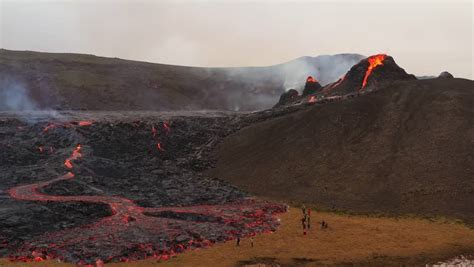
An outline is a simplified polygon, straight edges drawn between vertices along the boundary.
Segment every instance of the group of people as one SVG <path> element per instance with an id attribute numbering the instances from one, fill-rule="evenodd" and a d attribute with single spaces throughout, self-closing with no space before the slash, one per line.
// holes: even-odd
<path id="1" fill-rule="evenodd" d="M 301 209 L 302 209 L 303 216 L 301 220 L 302 223 L 303 233 L 305 235 L 307 234 L 307 230 L 309 231 L 311 228 L 311 208 L 305 208 L 307 207 L 303 204 Z M 328 223 L 323 220 L 319 223 L 321 224 L 321 229 L 325 229 L 328 228 Z M 236 239 L 236 246 L 240 246 L 241 239 L 239 234 Z M 250 238 L 250 243 L 251 247 L 254 247 L 254 238 L 252 235 Z"/>
<path id="2" fill-rule="evenodd" d="M 302 208 L 302 210 L 303 216 L 301 220 L 302 224 L 303 231 L 303 235 L 305 235 L 307 234 L 307 230 L 310 230 L 311 228 L 311 208 L 306 208 L 306 207 L 303 203 Z M 323 220 L 321 222 L 321 229 L 325 229 L 328 228 L 328 223 Z"/>

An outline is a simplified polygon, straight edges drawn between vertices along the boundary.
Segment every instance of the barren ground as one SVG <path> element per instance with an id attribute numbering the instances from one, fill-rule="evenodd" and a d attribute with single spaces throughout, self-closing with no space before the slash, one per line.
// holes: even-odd
<path id="1" fill-rule="evenodd" d="M 327 264 L 337 264 L 352 263 L 364 265 L 423 265 L 427 263 L 435 263 L 464 253 L 468 254 L 474 252 L 474 230 L 470 229 L 464 225 L 444 220 L 429 220 L 413 218 L 396 218 L 356 216 L 323 212 L 312 214 L 313 228 L 306 237 L 301 232 L 300 216 L 301 212 L 299 208 L 291 208 L 289 212 L 281 215 L 281 226 L 275 233 L 258 235 L 255 239 L 255 245 L 252 249 L 248 239 L 242 239 L 240 247 L 236 247 L 234 241 L 216 245 L 210 248 L 191 251 L 180 255 L 165 262 L 152 259 L 128 263 L 111 264 L 106 266 L 240 266 L 257 263 L 278 264 L 285 266 L 315 266 Z M 0 266 L 74 266 L 72 265 L 51 261 L 40 263 L 14 263 L 2 260 Z M 329 229 L 321 230 L 315 223 L 323 219 L 329 223 Z"/>

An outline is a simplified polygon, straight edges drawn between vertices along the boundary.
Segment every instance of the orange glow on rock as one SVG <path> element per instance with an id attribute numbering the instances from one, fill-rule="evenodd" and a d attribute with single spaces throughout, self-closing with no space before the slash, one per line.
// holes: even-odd
<path id="1" fill-rule="evenodd" d="M 169 133 L 170 129 L 169 122 L 165 121 L 163 123 L 163 128 L 165 129 L 166 133 Z"/>
<path id="2" fill-rule="evenodd" d="M 56 128 L 57 126 L 57 125 L 53 123 L 49 123 L 43 130 L 43 134 L 44 133 L 48 131 L 53 128 Z"/>
<path id="3" fill-rule="evenodd" d="M 386 55 L 384 54 L 377 54 L 379 55 L 374 55 L 369 57 L 368 59 L 369 65 L 365 74 L 362 85 L 362 88 L 364 88 L 367 84 L 368 77 L 370 76 L 374 68 L 375 68 L 380 65 L 383 65 L 383 62 L 386 57 Z"/>
<path id="4" fill-rule="evenodd" d="M 164 149 L 162 147 L 161 143 L 159 142 L 158 141 L 157 145 L 156 145 L 158 150 L 160 151 L 164 151 Z"/>
<path id="5" fill-rule="evenodd" d="M 308 76 L 306 82 L 309 83 L 314 83 L 318 82 L 316 79 L 311 76 Z"/>
<path id="6" fill-rule="evenodd" d="M 68 169 L 72 169 L 73 167 L 73 166 L 70 160 L 65 160 L 64 166 L 65 165 Z"/>
<path id="7" fill-rule="evenodd" d="M 73 167 L 71 160 L 75 160 L 79 158 L 82 157 L 81 150 L 81 146 L 82 145 L 78 144 L 70 157 L 65 160 L 64 164 L 68 169 L 72 169 Z"/>
<path id="8" fill-rule="evenodd" d="M 93 124 L 93 122 L 91 121 L 79 121 L 78 124 L 80 126 L 89 126 Z"/>

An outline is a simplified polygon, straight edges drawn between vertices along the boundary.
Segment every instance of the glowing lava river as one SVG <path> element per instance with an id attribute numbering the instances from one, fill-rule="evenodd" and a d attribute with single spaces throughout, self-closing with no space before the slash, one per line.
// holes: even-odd
<path id="1" fill-rule="evenodd" d="M 0 212 L 3 200 L 10 210 L 2 215 L 10 218 L 0 227 L 0 255 L 21 261 L 39 261 L 55 258 L 81 265 L 101 265 L 108 262 L 136 260 L 152 257 L 161 261 L 189 249 L 204 247 L 236 237 L 274 231 L 279 224 L 274 215 L 285 211 L 287 206 L 250 198 L 244 193 L 222 181 L 205 177 L 201 172 L 213 164 L 204 156 L 209 153 L 218 136 L 229 134 L 224 129 L 236 120 L 221 118 L 201 118 L 152 121 L 139 120 L 123 122 L 93 122 L 85 121 L 62 123 L 38 123 L 28 125 L 16 119 L 7 118 L 1 121 L 1 134 L 8 138 L 1 145 L 11 153 L 2 167 L 15 165 L 18 171 L 10 170 L 8 174 L 14 177 L 14 173 L 25 178 L 9 181 L 12 186 L 5 190 L 10 198 L 0 198 Z M 46 210 L 55 216 L 35 216 L 34 212 L 25 214 L 20 212 L 29 201 L 32 209 Z M 31 232 L 27 237 L 17 238 L 21 231 Z M 36 229 L 28 228 L 35 221 L 41 221 Z M 61 203 L 77 206 L 58 207 L 53 203 Z M 57 178 L 46 180 L 47 176 L 58 172 Z M 25 176 L 34 172 L 38 178 Z M 72 219 L 64 218 L 70 210 Z M 60 168 L 58 161 L 61 157 L 64 164 Z M 34 134 L 35 138 L 30 140 L 25 137 Z M 15 147 L 7 142 L 17 142 Z M 89 214 L 92 210 L 98 210 L 93 215 Z"/>

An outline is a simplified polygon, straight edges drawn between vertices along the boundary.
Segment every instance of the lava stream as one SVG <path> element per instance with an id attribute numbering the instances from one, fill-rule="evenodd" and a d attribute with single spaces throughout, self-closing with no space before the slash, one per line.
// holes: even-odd
<path id="1" fill-rule="evenodd" d="M 69 157 L 65 160 L 64 164 L 68 169 L 72 169 L 73 167 L 72 163 L 70 162 L 73 160 L 75 160 L 81 157 L 82 157 L 81 150 L 81 146 L 82 145 L 78 144 L 70 157 Z"/>
<path id="2" fill-rule="evenodd" d="M 99 196 L 87 195 L 73 196 L 49 195 L 42 193 L 41 189 L 57 182 L 71 180 L 76 176 L 70 171 L 62 176 L 48 181 L 14 187 L 8 190 L 9 195 L 17 200 L 47 202 L 75 202 L 105 204 L 110 208 L 112 215 L 101 219 L 94 223 L 73 228 L 46 233 L 25 241 L 12 256 L 12 260 L 29 261 L 41 261 L 45 259 L 57 258 L 70 262 L 81 264 L 103 264 L 103 262 L 136 260 L 151 257 L 159 259 L 166 259 L 175 254 L 191 248 L 204 247 L 218 241 L 228 240 L 238 235 L 243 237 L 257 233 L 274 231 L 279 222 L 273 217 L 276 213 L 286 212 L 286 206 L 252 199 L 244 199 L 228 203 L 213 205 L 198 205 L 183 207 L 173 207 L 147 208 L 138 206 L 131 200 L 123 197 L 103 195 Z M 82 147 L 79 143 L 69 157 L 65 160 L 64 164 L 69 170 L 74 167 L 72 162 L 83 156 Z M 164 121 L 163 126 L 166 131 L 170 130 L 168 123 Z M 159 150 L 162 144 L 157 144 Z"/>
<path id="3" fill-rule="evenodd" d="M 368 60 L 369 65 L 365 74 L 362 85 L 362 89 L 363 87 L 364 89 L 367 84 L 368 77 L 370 76 L 374 68 L 375 69 L 377 66 L 382 65 L 383 65 L 383 62 L 386 57 L 386 55 L 384 54 L 377 54 L 379 55 L 374 55 L 369 57 Z"/>
<path id="4" fill-rule="evenodd" d="M 312 76 L 308 76 L 306 82 L 310 83 L 314 83 L 318 82 L 317 79 L 313 78 Z"/>

